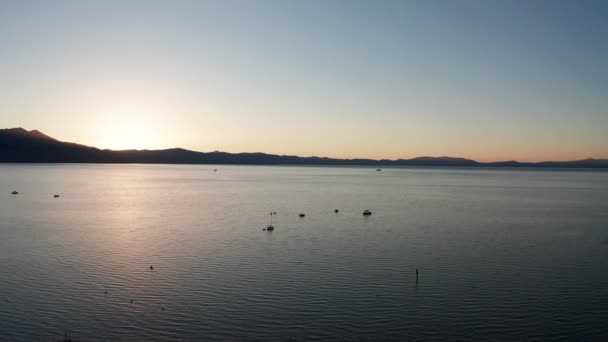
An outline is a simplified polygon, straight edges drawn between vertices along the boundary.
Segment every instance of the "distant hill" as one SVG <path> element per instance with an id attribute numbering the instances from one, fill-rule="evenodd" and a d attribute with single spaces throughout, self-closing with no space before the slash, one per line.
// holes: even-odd
<path id="1" fill-rule="evenodd" d="M 515 161 L 484 163 L 464 158 L 442 157 L 419 157 L 411 159 L 385 160 L 359 159 L 338 159 L 319 157 L 304 157 L 258 153 L 197 152 L 178 148 L 159 150 L 104 150 L 93 147 L 78 144 L 59 141 L 37 130 L 28 131 L 22 128 L 0 129 L 0 162 L 5 163 L 143 163 L 166 164 L 238 164 L 261 165 L 359 165 L 382 166 L 423 166 L 494 167 L 546 167 L 569 168 L 608 168 L 608 159 L 588 159 L 575 161 L 557 162 L 523 163 Z"/>

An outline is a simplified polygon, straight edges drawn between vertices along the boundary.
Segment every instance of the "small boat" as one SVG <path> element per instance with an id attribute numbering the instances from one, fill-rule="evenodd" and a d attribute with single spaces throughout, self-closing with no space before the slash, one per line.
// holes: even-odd
<path id="1" fill-rule="evenodd" d="M 11 195 L 12 193 L 12 195 L 16 195 L 20 193 L 16 191 L 12 191 Z"/>
<path id="2" fill-rule="evenodd" d="M 56 194 L 52 197 L 57 198 L 61 197 L 59 196 L 61 195 Z"/>
<path id="3" fill-rule="evenodd" d="M 382 169 L 378 169 L 380 168 L 376 169 L 376 171 L 382 171 Z"/>
<path id="4" fill-rule="evenodd" d="M 299 216 L 300 217 L 305 217 L 305 214 L 304 213 L 300 213 Z"/>
<path id="5" fill-rule="evenodd" d="M 369 216 L 372 215 L 372 212 L 366 209 L 367 210 L 364 210 L 362 214 L 365 216 Z"/>

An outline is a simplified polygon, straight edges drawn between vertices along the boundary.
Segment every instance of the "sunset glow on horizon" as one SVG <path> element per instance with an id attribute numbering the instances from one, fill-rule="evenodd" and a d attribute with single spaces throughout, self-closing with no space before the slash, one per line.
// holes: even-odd
<path id="1" fill-rule="evenodd" d="M 0 5 L 0 116 L 0 128 L 19 127 L 39 130 L 57 139 L 110 149 L 158 149 L 178 147 L 200 151 L 252 152 L 342 158 L 396 159 L 423 156 L 463 157 L 484 162 L 509 160 L 532 161 L 608 158 L 608 6 L 605 2 L 447 1 L 360 2 L 318 1 L 295 2 L 243 1 L 214 2 L 196 1 L 158 2 L 129 1 L 87 2 L 11 2 Z"/>

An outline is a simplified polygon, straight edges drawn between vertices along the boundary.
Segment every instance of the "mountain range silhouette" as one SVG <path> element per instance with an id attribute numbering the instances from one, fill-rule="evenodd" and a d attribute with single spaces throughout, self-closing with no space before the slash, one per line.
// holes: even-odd
<path id="1" fill-rule="evenodd" d="M 177 148 L 157 150 L 116 150 L 100 149 L 79 144 L 60 141 L 49 136 L 37 130 L 28 130 L 21 128 L 12 128 L 8 129 L 0 129 L 0 162 L 5 163 L 135 163 L 158 164 L 237 164 L 260 165 L 359 165 L 382 166 L 440 166 L 463 167 L 543 167 L 566 168 L 608 168 L 608 159 L 589 159 L 570 161 L 551 161 L 532 163 L 528 162 L 506 161 L 484 163 L 465 158 L 443 157 L 420 157 L 409 159 L 386 160 L 358 159 L 342 159 L 319 157 L 305 157 L 259 153 L 200 152 Z"/>

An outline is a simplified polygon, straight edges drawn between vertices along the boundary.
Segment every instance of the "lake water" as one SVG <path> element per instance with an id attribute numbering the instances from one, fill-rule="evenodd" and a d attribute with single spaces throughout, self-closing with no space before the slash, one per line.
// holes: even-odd
<path id="1" fill-rule="evenodd" d="M 54 341 L 68 328 L 74 341 L 381 341 L 426 340 L 598 340 L 608 338 L 608 172 L 597 171 L 418 168 L 384 169 L 380 173 L 371 168 L 121 165 L 0 165 L 0 341 Z M 276 211 L 274 232 L 263 231 L 271 211 Z M 373 211 L 373 216 L 363 217 L 364 208 Z"/>

